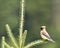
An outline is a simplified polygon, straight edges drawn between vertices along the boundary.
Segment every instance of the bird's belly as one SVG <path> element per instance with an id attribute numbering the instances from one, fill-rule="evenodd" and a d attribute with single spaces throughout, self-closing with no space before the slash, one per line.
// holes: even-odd
<path id="1" fill-rule="evenodd" d="M 47 40 L 47 38 L 43 35 L 40 36 L 45 40 Z"/>

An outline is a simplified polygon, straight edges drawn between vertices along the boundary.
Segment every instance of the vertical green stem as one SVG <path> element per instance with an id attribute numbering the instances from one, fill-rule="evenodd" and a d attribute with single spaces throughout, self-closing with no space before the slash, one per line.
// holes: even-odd
<path id="1" fill-rule="evenodd" d="M 21 3 L 21 13 L 20 17 L 21 15 L 19 25 L 20 25 L 19 28 L 19 38 L 20 44 L 20 48 L 22 47 L 22 38 L 23 26 L 24 22 L 23 24 L 24 20 L 24 0 L 22 0 Z"/>
<path id="2" fill-rule="evenodd" d="M 23 39 L 22 48 L 24 48 L 24 46 L 27 34 L 27 30 L 25 30 L 23 34 Z"/>
<path id="3" fill-rule="evenodd" d="M 5 37 L 3 35 L 2 40 L 2 47 L 0 48 L 4 48 Z"/>

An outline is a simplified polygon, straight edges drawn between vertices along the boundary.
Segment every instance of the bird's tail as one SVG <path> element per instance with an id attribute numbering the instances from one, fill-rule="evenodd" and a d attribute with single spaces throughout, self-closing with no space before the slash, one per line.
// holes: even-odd
<path id="1" fill-rule="evenodd" d="M 52 39 L 48 40 L 54 43 L 56 42 Z"/>

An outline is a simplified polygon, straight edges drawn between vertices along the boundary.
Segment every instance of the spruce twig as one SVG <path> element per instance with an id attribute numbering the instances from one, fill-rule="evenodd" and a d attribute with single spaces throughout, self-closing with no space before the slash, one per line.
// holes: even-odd
<path id="1" fill-rule="evenodd" d="M 22 38 L 23 38 L 22 35 L 23 30 L 23 26 L 24 22 L 23 24 L 24 20 L 24 0 L 22 0 L 21 3 L 21 16 L 20 14 L 21 18 L 20 16 L 19 28 L 19 40 L 20 48 L 22 48 L 22 41 L 23 43 Z"/>
<path id="2" fill-rule="evenodd" d="M 7 33 L 11 40 L 15 46 L 17 48 L 18 48 L 18 46 L 15 38 L 14 37 L 8 24 L 6 24 L 6 27 Z"/>
<path id="3" fill-rule="evenodd" d="M 34 41 L 26 45 L 24 48 L 29 48 L 33 46 L 38 45 L 45 43 L 48 43 L 42 40 L 37 40 L 35 41 Z"/>
<path id="4" fill-rule="evenodd" d="M 5 42 L 4 41 L 4 45 L 8 48 L 11 48 L 10 45 Z"/>
<path id="5" fill-rule="evenodd" d="M 23 34 L 23 48 L 24 46 L 27 34 L 27 30 L 25 30 Z"/>
<path id="6" fill-rule="evenodd" d="M 2 40 L 2 47 L 0 48 L 5 48 L 4 44 L 5 40 L 5 37 L 3 35 Z"/>

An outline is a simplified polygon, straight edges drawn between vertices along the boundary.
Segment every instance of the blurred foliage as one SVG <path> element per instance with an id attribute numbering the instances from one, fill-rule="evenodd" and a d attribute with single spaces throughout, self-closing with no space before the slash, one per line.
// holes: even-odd
<path id="1" fill-rule="evenodd" d="M 40 30 L 40 26 L 42 25 L 46 25 L 47 26 L 47 30 L 48 32 L 51 36 L 56 42 L 56 44 L 50 43 L 42 45 L 43 46 L 33 47 L 34 48 L 41 48 L 39 47 L 44 48 L 60 48 L 60 44 L 59 46 L 60 42 L 60 21 L 59 23 L 60 19 L 60 4 L 59 0 L 54 0 L 56 1 L 52 0 L 26 0 L 25 3 L 25 16 L 24 29 L 27 29 L 28 31 L 27 40 L 26 38 L 26 43 L 28 43 L 35 40 L 40 39 L 41 39 L 40 36 L 40 32 L 39 34 Z M 12 29 L 15 36 L 17 37 L 18 33 L 17 34 L 18 29 L 17 31 L 18 27 L 18 23 L 19 15 L 19 5 L 20 7 L 19 2 L 21 0 L 0 0 L 0 39 L 1 41 L 1 36 L 4 35 L 7 37 L 7 35 L 5 29 L 5 24 L 7 24 L 8 23 Z"/>

